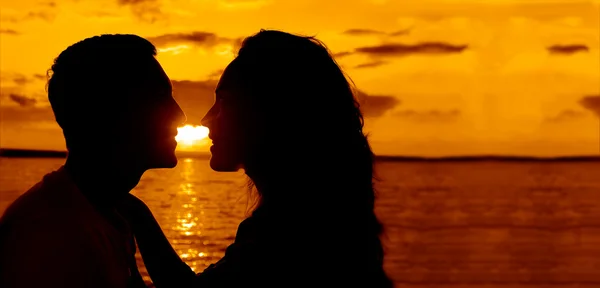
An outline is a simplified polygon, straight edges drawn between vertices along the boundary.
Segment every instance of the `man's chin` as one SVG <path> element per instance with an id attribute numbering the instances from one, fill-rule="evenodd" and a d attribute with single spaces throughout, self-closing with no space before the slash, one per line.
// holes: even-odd
<path id="1" fill-rule="evenodd" d="M 150 169 L 172 168 L 176 167 L 178 163 L 178 160 L 174 152 L 170 155 L 164 155 L 163 157 L 159 157 L 154 159 L 149 163 Z"/>
<path id="2" fill-rule="evenodd" d="M 239 165 L 232 163 L 228 161 L 224 161 L 221 159 L 217 158 L 213 155 L 210 160 L 209 163 L 211 169 L 217 172 L 235 172 L 239 171 L 240 168 L 238 167 Z"/>

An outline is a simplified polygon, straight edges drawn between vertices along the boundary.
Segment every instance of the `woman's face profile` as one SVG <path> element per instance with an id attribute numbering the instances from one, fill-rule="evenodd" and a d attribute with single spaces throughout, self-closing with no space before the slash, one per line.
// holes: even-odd
<path id="1" fill-rule="evenodd" d="M 247 140 L 248 124 L 251 119 L 245 116 L 247 114 L 242 104 L 242 92 L 236 82 L 236 78 L 231 63 L 225 70 L 217 86 L 215 93 L 215 102 L 211 108 L 202 120 L 202 125 L 210 129 L 209 137 L 212 141 L 212 145 L 210 148 L 211 156 L 210 165 L 213 170 L 221 172 L 230 172 L 237 171 L 242 168 L 247 144 Z"/>

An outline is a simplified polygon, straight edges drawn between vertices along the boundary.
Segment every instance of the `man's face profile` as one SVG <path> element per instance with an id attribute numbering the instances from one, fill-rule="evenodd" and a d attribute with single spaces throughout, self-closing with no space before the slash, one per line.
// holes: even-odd
<path id="1" fill-rule="evenodd" d="M 175 155 L 177 127 L 185 121 L 184 113 L 172 96 L 172 88 L 170 80 L 156 59 L 151 57 L 135 67 L 133 69 L 135 75 L 128 79 L 122 92 L 124 97 L 123 101 L 115 101 L 115 105 L 119 105 L 116 121 L 112 121 L 117 143 L 117 149 L 122 148 L 122 156 L 130 161 L 135 161 L 145 169 L 160 168 L 171 168 L 177 165 L 177 159 Z"/>

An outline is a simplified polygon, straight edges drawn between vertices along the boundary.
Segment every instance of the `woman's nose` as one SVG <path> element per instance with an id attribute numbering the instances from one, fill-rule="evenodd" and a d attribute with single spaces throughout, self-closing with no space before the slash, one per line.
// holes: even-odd
<path id="1" fill-rule="evenodd" d="M 215 111 L 214 107 L 211 107 L 211 108 L 205 115 L 201 120 L 201 125 L 210 129 L 211 128 L 216 114 Z"/>

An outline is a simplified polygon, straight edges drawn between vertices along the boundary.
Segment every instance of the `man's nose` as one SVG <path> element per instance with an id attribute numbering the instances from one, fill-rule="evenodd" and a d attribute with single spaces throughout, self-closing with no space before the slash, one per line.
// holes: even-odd
<path id="1" fill-rule="evenodd" d="M 187 118 L 184 112 L 181 108 L 177 102 L 175 102 L 175 112 L 174 121 L 179 125 L 183 125 L 187 120 Z"/>

